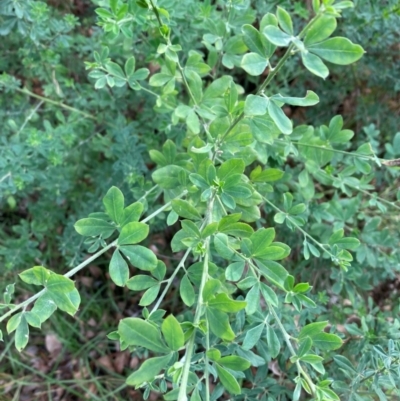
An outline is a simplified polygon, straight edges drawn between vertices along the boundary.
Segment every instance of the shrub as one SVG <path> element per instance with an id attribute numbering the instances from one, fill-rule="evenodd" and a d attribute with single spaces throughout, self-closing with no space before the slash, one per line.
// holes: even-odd
<path id="1" fill-rule="evenodd" d="M 71 277 L 104 254 L 111 252 L 108 272 L 113 284 L 140 294 L 141 315 L 123 317 L 107 338 L 145 358 L 138 369 L 128 375 L 126 383 L 142 390 L 145 400 L 152 390 L 164 394 L 165 400 L 217 400 L 227 394 L 234 400 L 297 400 L 309 394 L 315 400 L 381 400 L 399 395 L 399 319 L 390 319 L 399 306 L 379 309 L 379 286 L 395 278 L 399 263 L 393 219 L 399 207 L 397 190 L 381 188 L 396 175 L 397 162 L 378 157 L 382 151 L 374 124 L 364 127 L 365 136 L 356 137 L 336 109 L 327 106 L 340 91 L 333 89 L 347 65 L 359 61 L 365 50 L 345 37 L 333 35 L 342 12 L 355 26 L 342 22 L 340 31 L 353 38 L 371 14 L 351 14 L 351 1 L 313 0 L 310 11 L 298 2 L 286 2 L 286 8 L 238 0 L 225 2 L 185 2 L 142 0 L 127 3 L 117 0 L 97 1 L 98 28 L 92 36 L 78 29 L 78 20 L 38 2 L 5 3 L 0 7 L 4 33 L 23 61 L 20 65 L 11 57 L 1 81 L 3 91 L 13 97 L 6 115 L 16 115 L 28 96 L 39 101 L 17 122 L 9 116 L 5 138 L 2 186 L 11 215 L 22 199 L 31 198 L 25 212 L 35 216 L 10 225 L 19 237 L 8 241 L 1 253 L 8 268 L 35 258 L 41 262 L 18 275 L 24 283 L 42 288 L 35 295 L 13 306 L 14 284 L 5 287 L 3 320 L 19 351 L 27 346 L 30 326 L 39 328 L 58 309 L 74 316 L 80 305 L 80 295 Z M 164 258 L 155 254 L 148 233 L 172 227 L 171 249 L 180 262 L 167 268 Z M 49 231 L 75 220 L 74 228 L 92 255 L 88 258 L 68 226 L 43 258 L 37 247 Z M 83 76 L 70 57 L 94 49 L 93 60 L 85 63 L 90 81 L 73 79 L 71 75 Z M 48 269 L 56 248 L 75 266 L 64 275 Z M 384 156 L 398 157 L 398 133 Z M 169 293 L 179 297 L 177 311 L 165 303 Z M 366 109 L 364 102 L 354 115 L 356 129 Z M 358 82 L 357 78 L 342 78 L 350 93 Z M 15 248 L 26 247 L 30 250 L 15 257 Z M 33 88 L 21 87 L 19 77 L 27 80 Z M 390 3 L 381 12 L 397 12 Z M 46 50 L 30 54 L 32 45 Z M 55 204 L 59 206 L 58 213 L 48 212 Z"/>

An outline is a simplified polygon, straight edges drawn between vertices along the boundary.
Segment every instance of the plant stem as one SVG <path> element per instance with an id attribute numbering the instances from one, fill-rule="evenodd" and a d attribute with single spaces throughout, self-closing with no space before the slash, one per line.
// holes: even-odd
<path id="1" fill-rule="evenodd" d="M 384 164 L 385 160 L 384 159 L 380 159 L 376 157 L 359 154 L 340 150 L 336 149 L 327 148 L 322 146 L 314 145 L 306 143 L 301 143 L 297 141 L 290 141 L 291 144 L 312 148 L 320 149 L 324 151 L 334 152 L 337 153 L 352 157 L 359 158 L 375 162 L 380 161 Z M 289 144 L 289 143 L 282 139 L 275 139 L 276 142 L 280 142 L 282 144 Z"/>
<path id="2" fill-rule="evenodd" d="M 164 205 L 151 214 L 141 221 L 143 223 L 145 223 L 149 221 L 160 213 L 166 209 L 171 206 L 172 201 L 169 201 Z M 187 191 L 185 190 L 178 196 L 174 198 L 175 199 L 173 200 L 182 198 L 183 196 L 187 194 Z"/>
<path id="3" fill-rule="evenodd" d="M 197 330 L 203 311 L 203 299 L 202 294 L 206 283 L 208 279 L 209 250 L 209 237 L 205 241 L 206 252 L 205 252 L 201 282 L 199 290 L 198 301 L 195 314 L 194 320 L 193 322 L 194 330 L 190 338 L 186 348 L 185 358 L 180 385 L 180 388 L 178 396 L 178 401 L 187 401 L 187 388 L 188 378 L 190 371 L 191 360 L 194 348 L 196 334 Z M 208 373 L 204 376 L 208 377 Z"/>
<path id="4" fill-rule="evenodd" d="M 289 350 L 292 355 L 293 356 L 297 356 L 296 351 L 295 351 L 291 342 L 290 337 L 283 325 L 273 306 L 266 302 L 268 306 L 268 307 L 275 319 L 282 334 Z M 315 395 L 316 390 L 315 385 L 310 377 L 306 371 L 304 370 L 299 361 L 296 361 L 296 364 L 299 374 L 301 374 L 307 382 L 310 388 L 313 395 Z"/>
<path id="5" fill-rule="evenodd" d="M 97 117 L 70 106 L 67 105 L 61 102 L 56 101 L 36 94 L 24 87 L 25 88 L 14 88 L 15 90 L 19 92 L 40 100 L 44 102 L 52 104 L 70 111 L 80 114 L 89 119 L 91 119 L 97 121 Z"/>
<path id="6" fill-rule="evenodd" d="M 200 319 L 203 313 L 203 290 L 208 279 L 210 244 L 210 238 L 208 237 L 205 241 L 205 254 L 203 264 L 203 268 L 198 298 L 194 320 L 193 322 L 194 330 L 190 338 L 186 347 L 185 359 L 181 377 L 180 388 L 177 401 L 187 401 L 187 384 L 190 371 L 191 360 L 194 348 L 197 328 L 200 322 Z M 212 214 L 215 195 L 209 200 L 205 217 L 203 223 L 203 227 L 209 223 L 212 222 Z M 208 366 L 205 364 L 205 377 L 208 378 Z"/>
<path id="7" fill-rule="evenodd" d="M 151 312 L 150 311 L 150 315 L 156 311 L 159 307 L 164 298 L 168 291 L 175 277 L 179 271 L 184 265 L 188 256 L 189 256 L 192 250 L 192 248 L 188 248 L 185 253 L 180 262 L 172 274 L 167 281 L 167 283 L 162 293 L 158 299 Z"/>

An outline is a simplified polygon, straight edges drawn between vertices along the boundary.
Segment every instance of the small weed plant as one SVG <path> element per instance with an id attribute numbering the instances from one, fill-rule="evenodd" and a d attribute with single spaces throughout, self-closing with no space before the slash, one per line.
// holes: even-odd
<path id="1" fill-rule="evenodd" d="M 109 277 L 116 285 L 140 294 L 141 315 L 122 318 L 107 338 L 144 357 L 143 363 L 126 378 L 127 385 L 141 389 L 146 400 L 152 391 L 162 394 L 165 400 L 206 401 L 223 399 L 229 394 L 231 400 L 371 400 L 397 397 L 400 373 L 399 320 L 395 319 L 381 334 L 387 341 L 381 344 L 366 335 L 374 323 L 363 318 L 359 325 L 348 324 L 345 332 L 329 321 L 329 299 L 317 280 L 332 282 L 331 296 L 357 303 L 359 288 L 369 289 L 365 266 L 394 266 L 399 258 L 380 247 L 381 265 L 371 247 L 390 246 L 390 231 L 376 231 L 382 218 L 369 215 L 371 210 L 384 213 L 400 208 L 391 194 L 388 201 L 375 194 L 373 165 L 388 169 L 397 162 L 380 160 L 369 142 L 359 143 L 355 149 L 348 149 L 354 132 L 345 128 L 342 116 L 333 114 L 326 126 L 294 125 L 287 111 L 318 105 L 319 95 L 307 87 L 293 94 L 283 77 L 288 64 L 294 76 L 305 72 L 311 89 L 317 80 L 329 80 L 331 65 L 345 66 L 356 62 L 364 55 L 363 47 L 335 33 L 338 18 L 354 4 L 350 1 L 312 0 L 312 15 L 307 22 L 280 6 L 260 16 L 250 1 L 188 1 L 185 12 L 174 0 L 96 1 L 101 47 L 85 65 L 97 94 L 118 100 L 144 93 L 147 119 L 157 118 L 169 138 L 161 147 L 154 141 L 149 152 L 154 167 L 150 178 L 131 179 L 135 201 L 129 202 L 117 185 L 111 186 L 99 204 L 74 224 L 76 234 L 84 237 L 90 256 L 62 276 L 47 266 L 34 266 L 19 274 L 20 280 L 39 289 L 34 295 L 15 306 L 12 302 L 14 283 L 6 286 L 0 322 L 7 321 L 6 332 L 13 335 L 19 352 L 28 345 L 30 327 L 39 328 L 58 309 L 72 316 L 79 312 L 80 296 L 72 277 L 105 253 L 110 254 Z M 177 261 L 172 269 L 154 253 L 148 238 L 152 226 L 176 228 L 170 245 Z M 39 1 L 25 15 L 18 2 L 7 1 L 0 7 L 7 23 L 2 30 L 25 29 L 34 13 L 40 13 Z M 2 89 L 35 97 L 42 103 L 46 98 L 20 86 L 14 76 L 2 75 Z M 140 140 L 125 145 L 132 158 L 122 163 L 138 165 L 143 161 Z M 343 341 L 347 335 L 364 338 L 364 355 L 360 355 Z M 48 29 L 61 38 L 75 22 L 71 18 Z M 180 307 L 162 309 L 171 293 L 178 293 Z M 84 119 L 93 120 L 77 107 L 68 109 Z M 117 53 L 137 41 L 138 51 Z M 124 122 L 108 120 L 111 131 Z M 68 111 L 66 103 L 56 101 L 54 105 Z M 43 22 L 38 19 L 30 34 Z M 345 67 L 341 67 L 339 74 L 347 74 Z M 136 148 L 141 160 L 134 160 Z M 200 42 L 192 39 L 201 32 Z M 146 54 L 140 51 L 145 42 Z M 311 292 L 314 285 L 320 292 Z"/>

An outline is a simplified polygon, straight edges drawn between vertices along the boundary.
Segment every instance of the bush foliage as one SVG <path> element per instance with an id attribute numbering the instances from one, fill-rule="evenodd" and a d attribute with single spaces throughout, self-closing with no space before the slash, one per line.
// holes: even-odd
<path id="1" fill-rule="evenodd" d="M 99 397 L 85 390 L 78 397 L 124 399 L 132 387 L 144 400 L 152 396 L 178 401 L 243 400 L 344 400 L 360 401 L 396 399 L 400 396 L 400 325 L 397 295 L 400 287 L 397 225 L 400 195 L 397 188 L 400 145 L 398 102 L 400 86 L 398 47 L 400 12 L 397 2 L 314 0 L 305 2 L 297 1 L 97 0 L 73 3 L 5 0 L 0 6 L 0 32 L 4 57 L 0 62 L 0 114 L 4 123 L 0 156 L 0 182 L 3 226 L 0 245 L 4 292 L 0 322 L 4 322 L 6 373 L 26 351 L 30 335 L 40 343 L 41 333 L 54 330 L 66 340 L 65 347 L 73 352 L 74 322 L 117 312 L 117 318 L 106 322 L 99 340 L 142 360 L 134 370 L 124 366 L 122 387 L 98 384 Z M 85 267 L 103 266 L 106 273 L 97 284 L 83 287 L 80 281 Z M 105 295 L 105 311 L 89 306 Z M 10 349 L 11 340 L 20 353 Z"/>

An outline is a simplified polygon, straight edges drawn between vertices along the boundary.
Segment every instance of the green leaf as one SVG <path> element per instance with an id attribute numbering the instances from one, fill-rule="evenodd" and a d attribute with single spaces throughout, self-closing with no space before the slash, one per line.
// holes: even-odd
<path id="1" fill-rule="evenodd" d="M 265 277 L 272 283 L 276 285 L 280 288 L 283 289 L 283 284 L 288 274 L 284 267 L 277 263 L 272 261 L 262 260 L 256 259 L 256 263 L 264 277 Z"/>
<path id="2" fill-rule="evenodd" d="M 61 275 L 51 272 L 49 279 L 48 277 L 45 287 L 51 292 L 63 293 L 67 293 L 73 291 L 75 288 L 74 282 L 70 279 L 62 275 Z"/>
<path id="3" fill-rule="evenodd" d="M 325 40 L 326 41 L 308 46 L 307 49 L 325 60 L 334 64 L 347 65 L 352 63 L 360 59 L 364 53 L 363 48 L 359 45 L 354 44 L 346 38 L 340 37 L 336 37 Z"/>
<path id="4" fill-rule="evenodd" d="M 312 73 L 324 79 L 329 75 L 329 71 L 327 67 L 323 62 L 320 57 L 317 56 L 307 51 L 308 52 L 302 52 L 301 57 L 302 57 L 302 61 L 305 67 Z"/>
<path id="5" fill-rule="evenodd" d="M 313 343 L 311 338 L 307 336 L 308 337 L 303 338 L 303 339 L 300 343 L 297 353 L 297 357 L 301 357 L 308 353 L 308 352 L 311 348 Z"/>
<path id="6" fill-rule="evenodd" d="M 264 330 L 265 325 L 266 324 L 262 323 L 258 325 L 247 331 L 243 342 L 242 346 L 245 350 L 249 350 L 255 346 L 258 343 L 261 336 Z"/>
<path id="7" fill-rule="evenodd" d="M 276 358 L 279 354 L 281 345 L 277 336 L 274 329 L 272 327 L 268 326 L 267 327 L 267 338 L 268 348 L 272 358 Z"/>
<path id="8" fill-rule="evenodd" d="M 234 175 L 241 174 L 243 173 L 245 168 L 245 164 L 243 160 L 241 159 L 230 159 L 220 164 L 222 165 L 218 168 L 217 175 L 220 180 L 225 180 L 230 177 Z"/>
<path id="9" fill-rule="evenodd" d="M 239 222 L 235 223 L 233 223 L 228 225 L 224 225 L 222 229 L 220 228 L 219 227 L 219 231 L 223 232 L 232 236 L 241 237 L 249 237 L 253 234 L 253 230 L 251 226 L 245 223 Z"/>
<path id="10" fill-rule="evenodd" d="M 156 268 L 158 263 L 157 258 L 153 252 L 149 249 L 145 247 L 138 245 L 124 245 L 119 248 L 133 266 L 134 266 L 142 270 L 150 271 Z"/>
<path id="11" fill-rule="evenodd" d="M 351 373 L 352 374 L 356 374 L 356 371 L 349 359 L 341 355 L 336 355 L 333 357 L 335 362 L 343 369 L 346 371 Z"/>
<path id="12" fill-rule="evenodd" d="M 23 313 L 21 312 L 19 312 L 11 317 L 8 321 L 6 327 L 7 333 L 10 334 L 14 331 L 16 330 L 19 325 L 20 324 Z"/>
<path id="13" fill-rule="evenodd" d="M 247 293 L 245 299 L 247 303 L 246 308 L 246 313 L 247 315 L 251 315 L 255 313 L 259 307 L 260 303 L 260 292 L 259 283 L 256 283 Z"/>
<path id="14" fill-rule="evenodd" d="M 211 278 L 205 283 L 202 295 L 205 302 L 209 301 L 220 289 L 221 287 L 221 283 L 220 281 L 216 279 Z M 201 263 L 201 268 L 203 268 L 202 264 Z"/>
<path id="15" fill-rule="evenodd" d="M 152 177 L 153 181 L 157 184 L 164 189 L 173 189 L 181 185 L 180 184 L 179 175 L 186 171 L 181 167 L 174 165 L 170 165 L 161 168 L 153 172 Z"/>
<path id="16" fill-rule="evenodd" d="M 112 224 L 105 221 L 101 219 L 93 218 L 85 218 L 77 221 L 74 226 L 75 230 L 81 235 L 86 236 L 97 236 L 101 235 L 104 237 L 108 237 L 114 232 L 115 228 Z"/>
<path id="17" fill-rule="evenodd" d="M 128 78 L 134 74 L 135 70 L 136 61 L 134 56 L 132 56 L 126 60 L 124 68 L 125 72 L 125 73 Z"/>
<path id="18" fill-rule="evenodd" d="M 129 268 L 127 263 L 120 253 L 117 248 L 114 252 L 109 265 L 109 271 L 110 277 L 115 284 L 122 287 L 126 284 L 129 278 Z"/>
<path id="19" fill-rule="evenodd" d="M 269 25 L 264 28 L 263 33 L 269 41 L 273 44 L 277 46 L 287 47 L 290 43 L 292 39 L 292 36 L 284 32 L 277 27 L 272 25 Z"/>
<path id="20" fill-rule="evenodd" d="M 287 135 L 292 133 L 293 128 L 291 120 L 287 117 L 283 111 L 280 106 L 279 106 L 271 99 L 268 104 L 268 112 L 270 116 L 276 125 L 281 131 L 282 133 Z"/>
<path id="21" fill-rule="evenodd" d="M 324 359 L 323 357 L 313 354 L 306 354 L 301 357 L 300 360 L 307 363 L 313 364 L 322 362 Z"/>
<path id="22" fill-rule="evenodd" d="M 136 275 L 128 280 L 125 285 L 131 290 L 136 291 L 140 291 L 145 290 L 159 283 L 158 282 L 157 280 L 150 276 L 144 275 Z"/>
<path id="23" fill-rule="evenodd" d="M 106 70 L 111 74 L 117 77 L 124 79 L 125 77 L 125 75 L 120 66 L 114 62 L 110 61 L 108 61 L 105 65 Z"/>
<path id="24" fill-rule="evenodd" d="M 27 312 L 25 312 L 24 315 L 27 321 L 30 326 L 40 328 L 41 326 L 41 321 L 40 317 L 33 312 L 31 311 Z"/>
<path id="25" fill-rule="evenodd" d="M 273 95 L 272 98 L 273 99 L 280 102 L 295 106 L 312 106 L 318 103 L 319 102 L 319 98 L 315 92 L 308 90 L 305 97 L 303 98 L 287 97 L 280 95 L 282 94 Z"/>
<path id="26" fill-rule="evenodd" d="M 124 198 L 123 194 L 117 187 L 113 186 L 108 191 L 106 195 L 104 196 L 103 201 L 104 206 L 107 213 L 114 222 L 118 224 L 120 223 L 123 217 L 124 202 Z"/>
<path id="27" fill-rule="evenodd" d="M 200 121 L 195 111 L 194 110 L 190 110 L 188 114 L 186 120 L 187 125 L 190 130 L 195 134 L 199 134 L 200 132 Z"/>
<path id="28" fill-rule="evenodd" d="M 149 225 L 139 222 L 132 222 L 123 226 L 118 239 L 118 244 L 120 245 L 131 244 L 135 244 L 142 241 L 148 236 L 149 230 Z"/>
<path id="29" fill-rule="evenodd" d="M 118 331 L 121 341 L 128 345 L 140 346 L 152 351 L 162 353 L 168 353 L 170 350 L 165 346 L 158 328 L 151 324 L 139 318 L 126 318 L 121 320 L 118 327 Z"/>
<path id="30" fill-rule="evenodd" d="M 3 334 L 1 329 L 0 332 L 0 342 L 1 342 L 5 341 L 3 339 Z"/>
<path id="31" fill-rule="evenodd" d="M 16 327 L 15 340 L 15 346 L 20 353 L 26 346 L 28 342 L 29 338 L 29 327 L 25 317 L 24 314 L 22 314 L 20 322 L 17 328 Z"/>
<path id="32" fill-rule="evenodd" d="M 261 282 L 260 285 L 261 292 L 265 300 L 265 301 L 274 306 L 277 307 L 279 304 L 278 298 L 275 292 L 268 286 L 264 283 Z"/>
<path id="33" fill-rule="evenodd" d="M 196 102 L 199 103 L 201 102 L 203 94 L 202 91 L 202 80 L 200 76 L 194 71 L 193 70 L 185 69 L 184 73 L 185 73 L 192 94 Z"/>
<path id="34" fill-rule="evenodd" d="M 242 301 L 237 301 L 232 299 L 225 293 L 221 293 L 219 294 L 218 294 L 213 298 L 208 301 L 209 308 L 210 307 L 215 308 L 221 311 L 229 313 L 235 313 L 245 308 L 246 306 L 246 302 Z"/>
<path id="35" fill-rule="evenodd" d="M 193 305 L 195 301 L 195 293 L 192 285 L 187 275 L 186 276 L 185 274 L 181 280 L 180 287 L 180 295 L 183 302 L 189 307 Z"/>
<path id="36" fill-rule="evenodd" d="M 150 73 L 150 71 L 146 68 L 140 68 L 134 72 L 134 74 L 129 77 L 129 81 L 130 83 L 134 80 L 138 81 L 146 79 Z"/>
<path id="37" fill-rule="evenodd" d="M 264 58 L 266 58 L 266 52 L 267 44 L 264 36 L 255 28 L 252 25 L 246 24 L 242 26 L 243 38 L 244 42 L 251 52 L 257 53 Z"/>
<path id="38" fill-rule="evenodd" d="M 264 58 L 266 57 L 261 56 L 257 53 L 248 53 L 243 56 L 243 57 L 241 61 L 241 66 L 248 74 L 252 76 L 256 76 L 261 75 L 264 71 L 268 64 L 268 59 Z"/>
<path id="39" fill-rule="evenodd" d="M 262 255 L 266 252 L 269 252 L 267 248 L 270 246 L 272 242 L 275 237 L 275 232 L 274 228 L 270 228 L 266 229 L 262 228 L 252 234 L 250 238 L 252 244 L 251 251 L 252 255 L 255 257 Z"/>
<path id="40" fill-rule="evenodd" d="M 47 269 L 41 266 L 34 266 L 34 267 L 26 270 L 19 274 L 19 276 L 21 280 L 29 284 L 45 286 L 51 272 Z"/>
<path id="41" fill-rule="evenodd" d="M 292 36 L 293 34 L 293 25 L 292 20 L 289 13 L 284 9 L 278 6 L 277 9 L 277 17 L 279 24 L 284 31 L 288 34 Z"/>
<path id="42" fill-rule="evenodd" d="M 232 249 L 230 249 L 229 244 L 228 236 L 223 233 L 219 233 L 214 236 L 214 245 L 217 252 L 220 256 L 228 260 L 230 260 L 234 255 L 234 253 Z"/>
<path id="43" fill-rule="evenodd" d="M 242 277 L 245 265 L 245 261 L 243 261 L 239 262 L 231 263 L 227 268 L 225 272 L 225 276 L 227 280 L 232 281 L 238 281 Z"/>
<path id="44" fill-rule="evenodd" d="M 61 292 L 53 292 L 49 291 L 48 293 L 52 300 L 59 309 L 73 316 L 74 316 L 78 309 L 81 301 L 79 293 L 75 287 L 72 291 L 63 293 Z"/>
<path id="45" fill-rule="evenodd" d="M 313 342 L 314 346 L 322 350 L 327 350 L 325 351 L 334 350 L 339 348 L 342 346 L 343 342 L 340 337 L 334 334 L 321 332 L 312 337 Z"/>
<path id="46" fill-rule="evenodd" d="M 153 286 L 146 290 L 144 294 L 143 294 L 139 303 L 140 306 L 147 306 L 153 303 L 157 297 L 159 293 L 160 289 L 160 284 Z"/>
<path id="47" fill-rule="evenodd" d="M 206 309 L 207 319 L 208 320 L 211 332 L 215 334 L 218 337 L 226 341 L 231 341 L 236 337 L 229 323 L 229 319 L 228 314 L 217 309 L 210 307 Z"/>
<path id="48" fill-rule="evenodd" d="M 193 173 L 189 175 L 189 177 L 190 181 L 199 188 L 204 189 L 206 189 L 210 187 L 210 186 L 207 182 L 202 176 L 198 174 Z"/>
<path id="49" fill-rule="evenodd" d="M 221 357 L 221 353 L 218 349 L 214 348 L 210 348 L 210 349 L 206 351 L 206 354 L 210 360 L 214 361 L 218 361 Z"/>
<path id="50" fill-rule="evenodd" d="M 162 323 L 162 332 L 164 336 L 166 342 L 170 349 L 174 351 L 178 351 L 182 347 L 184 346 L 184 334 L 181 326 L 178 321 L 173 315 L 169 315 Z"/>
<path id="51" fill-rule="evenodd" d="M 311 323 L 302 328 L 302 329 L 299 334 L 298 339 L 301 340 L 308 336 L 312 338 L 324 330 L 324 328 L 328 325 L 329 321 L 324 321 L 320 322 L 317 322 Z"/>
<path id="52" fill-rule="evenodd" d="M 121 222 L 120 223 L 121 227 L 122 227 L 127 224 L 136 221 L 138 221 L 143 211 L 143 204 L 139 202 L 135 202 L 130 205 L 123 210 L 123 217 Z"/>
<path id="53" fill-rule="evenodd" d="M 269 100 L 264 97 L 256 95 L 249 95 L 246 97 L 244 111 L 245 115 L 250 116 L 264 115 L 266 113 L 269 102 Z"/>
<path id="54" fill-rule="evenodd" d="M 132 386 L 139 386 L 145 382 L 151 381 L 159 374 L 161 370 L 166 368 L 173 354 L 171 354 L 159 357 L 155 357 L 147 359 L 141 364 L 138 370 L 129 375 L 126 380 L 126 384 Z"/>
<path id="55" fill-rule="evenodd" d="M 47 290 L 46 292 L 37 299 L 31 311 L 33 313 L 39 317 L 41 323 L 45 322 L 55 311 L 57 307 Z"/>
<path id="56" fill-rule="evenodd" d="M 261 166 L 257 166 L 260 167 L 255 169 L 251 172 L 250 177 L 253 182 L 272 182 L 276 181 L 280 179 L 284 176 L 284 172 L 281 170 L 273 168 L 269 168 L 265 170 L 261 171 Z"/>
<path id="57" fill-rule="evenodd" d="M 233 375 L 222 367 L 216 363 L 215 365 L 217 372 L 219 378 L 222 384 L 228 392 L 235 395 L 240 394 L 241 394 L 241 388 L 239 384 Z"/>
<path id="58" fill-rule="evenodd" d="M 218 360 L 218 364 L 235 371 L 243 371 L 247 369 L 251 366 L 251 363 L 247 360 L 246 359 L 239 356 L 233 355 L 229 355 L 231 356 L 226 356 L 221 358 Z"/>
<path id="59" fill-rule="evenodd" d="M 201 215 L 196 208 L 187 201 L 180 199 L 176 199 L 178 200 L 174 200 L 170 203 L 172 204 L 172 209 L 180 216 L 189 219 L 196 220 L 201 219 Z"/>
<path id="60" fill-rule="evenodd" d="M 335 30 L 337 25 L 336 18 L 331 16 L 326 15 L 322 14 L 314 23 L 308 30 L 304 39 L 304 43 L 306 47 L 309 45 L 320 42 L 328 38 Z"/>
<path id="61" fill-rule="evenodd" d="M 158 73 L 153 75 L 152 75 L 149 81 L 149 84 L 152 86 L 159 87 L 164 85 L 172 79 L 173 77 L 172 75 L 163 73 Z"/>
<path id="62" fill-rule="evenodd" d="M 283 259 L 288 256 L 290 252 L 290 248 L 286 245 L 285 244 L 273 243 L 272 245 L 262 248 L 264 249 L 259 249 L 257 255 L 253 257 L 258 259 L 267 260 L 279 260 Z"/>

